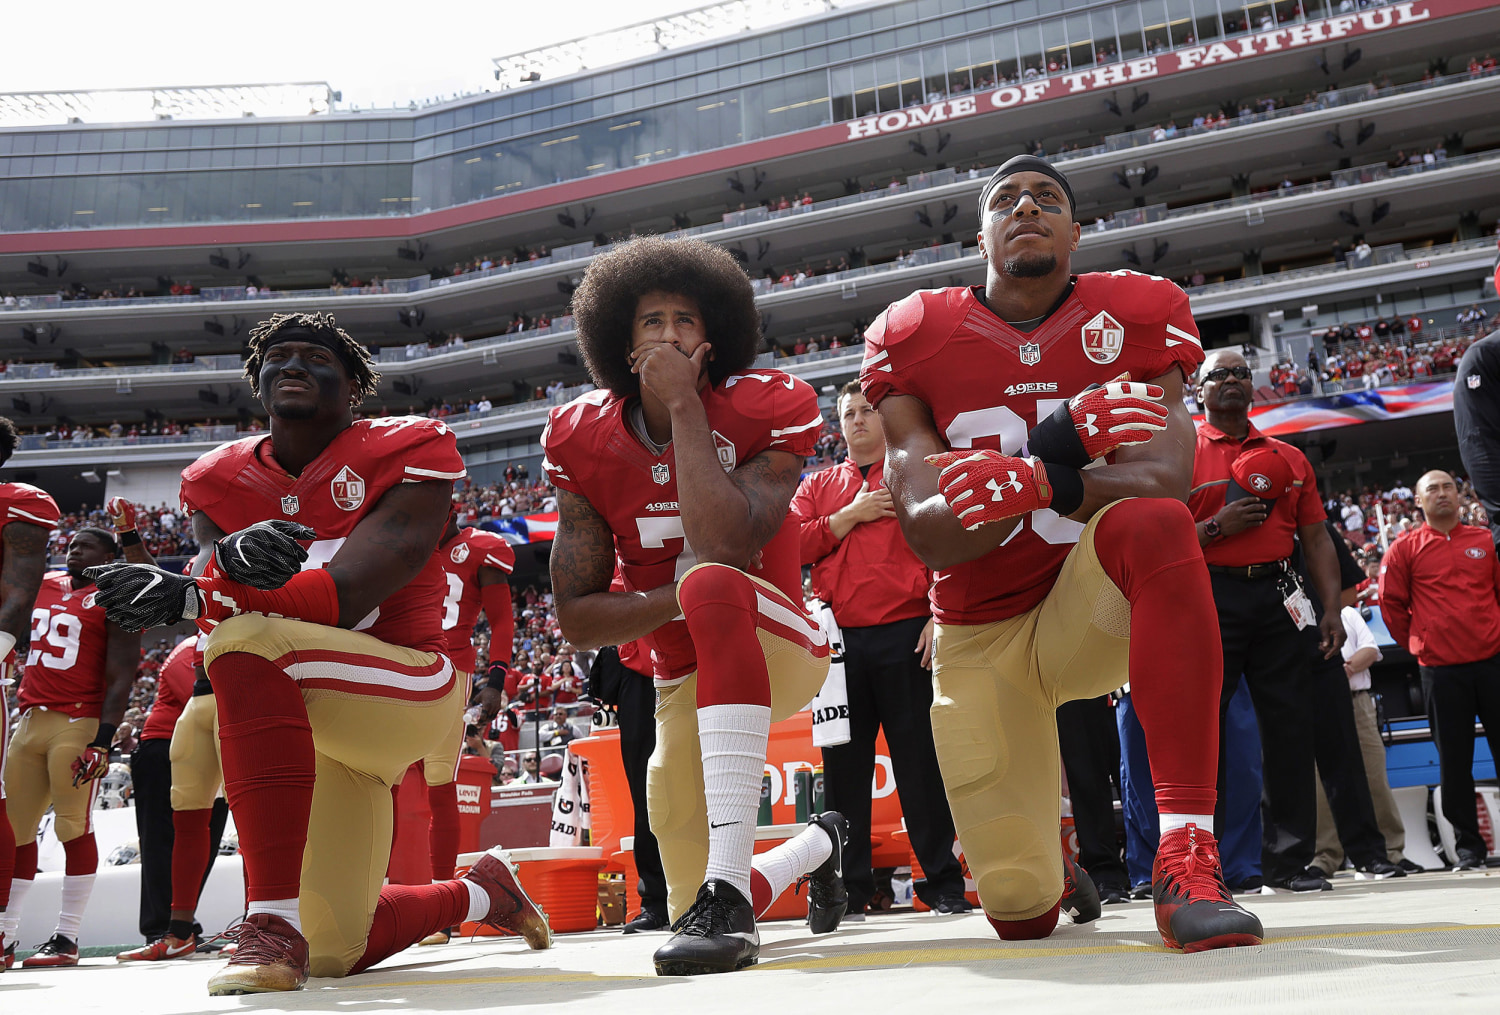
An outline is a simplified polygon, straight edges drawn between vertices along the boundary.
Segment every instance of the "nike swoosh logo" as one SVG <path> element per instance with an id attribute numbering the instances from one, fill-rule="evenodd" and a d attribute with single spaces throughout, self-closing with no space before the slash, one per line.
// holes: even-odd
<path id="1" fill-rule="evenodd" d="M 736 825 L 743 822 L 738 821 L 730 821 L 732 822 L 718 823 L 710 822 L 710 826 L 713 830 L 731 825 Z"/>
<path id="2" fill-rule="evenodd" d="M 187 942 L 176 948 L 168 946 L 165 953 L 170 957 L 173 957 L 193 951 L 196 947 L 194 942 Z"/>
<path id="3" fill-rule="evenodd" d="M 161 574 L 153 574 L 150 581 L 131 601 L 132 605 L 141 599 L 140 598 L 161 582 L 162 578 Z"/>

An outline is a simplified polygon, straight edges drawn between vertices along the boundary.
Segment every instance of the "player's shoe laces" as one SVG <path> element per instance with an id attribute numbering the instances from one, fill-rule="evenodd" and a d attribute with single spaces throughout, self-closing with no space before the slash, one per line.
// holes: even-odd
<path id="1" fill-rule="evenodd" d="M 1219 948 L 1262 944 L 1264 931 L 1260 920 L 1237 904 L 1224 882 L 1217 845 L 1212 834 L 1192 824 L 1162 834 L 1154 863 L 1152 889 L 1158 929 L 1167 947 L 1191 952 Z"/>
<path id="2" fill-rule="evenodd" d="M 309 946 L 303 935 L 282 918 L 268 914 L 252 914 L 225 933 L 236 938 L 236 950 L 228 965 L 209 980 L 209 996 L 236 995 L 300 990 L 309 976 Z"/>
<path id="3" fill-rule="evenodd" d="M 61 934 L 55 934 L 52 938 L 40 945 L 36 951 L 22 962 L 22 968 L 72 967 L 78 965 L 79 955 L 77 943 Z"/>
<path id="4" fill-rule="evenodd" d="M 848 842 L 848 828 L 846 819 L 837 811 L 826 811 L 812 818 L 808 824 L 818 826 L 828 835 L 832 845 L 830 855 L 820 866 L 800 878 L 797 884 L 797 891 L 805 882 L 809 889 L 808 925 L 813 934 L 827 934 L 838 928 L 848 908 L 848 895 L 843 878 L 843 854 Z"/>
<path id="5" fill-rule="evenodd" d="M 675 935 L 655 952 L 654 962 L 657 975 L 691 975 L 734 971 L 756 963 L 758 959 L 759 941 L 752 904 L 730 882 L 711 878 L 702 885 L 693 905 L 673 926 Z"/>
<path id="6" fill-rule="evenodd" d="M 1102 912 L 1102 902 L 1098 891 L 1090 875 L 1065 853 L 1063 857 L 1064 873 L 1064 891 L 1060 903 L 1061 911 L 1070 916 L 1075 924 L 1084 924 L 1098 918 Z"/>
<path id="7" fill-rule="evenodd" d="M 491 898 L 490 910 L 479 923 L 508 931 L 522 937 L 533 950 L 547 949 L 553 942 L 548 917 L 527 895 L 517 879 L 516 870 L 505 851 L 497 847 L 490 850 L 474 864 L 462 879 L 479 885 Z"/>
<path id="8" fill-rule="evenodd" d="M 139 948 L 118 953 L 116 959 L 120 962 L 151 962 L 189 958 L 194 955 L 200 942 L 196 935 L 191 936 L 186 940 L 177 938 L 169 933 L 162 937 Z"/>

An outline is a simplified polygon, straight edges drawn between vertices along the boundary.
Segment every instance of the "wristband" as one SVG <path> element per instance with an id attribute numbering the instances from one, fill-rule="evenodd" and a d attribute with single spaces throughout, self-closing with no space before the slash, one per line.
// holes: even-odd
<path id="1" fill-rule="evenodd" d="M 87 746 L 107 751 L 111 748 L 117 728 L 115 724 L 108 723 L 101 721 L 96 735 L 93 741 Z"/>
<path id="2" fill-rule="evenodd" d="M 1206 535 L 1212 540 L 1219 538 L 1222 533 L 1221 527 L 1216 517 L 1211 517 L 1204 522 L 1204 530 Z"/>
<path id="3" fill-rule="evenodd" d="M 136 529 L 131 529 L 116 533 L 119 541 L 123 547 L 133 546 L 142 544 L 142 539 Z"/>
<path id="4" fill-rule="evenodd" d="M 1019 453 L 1021 457 L 1036 457 L 1047 463 L 1049 479 L 1054 465 L 1060 465 L 1078 469 L 1085 467 L 1092 461 L 1078 433 L 1072 417 L 1070 401 L 1065 400 L 1059 404 L 1051 415 L 1041 420 L 1029 433 L 1025 449 Z M 1099 387 L 1093 384 L 1088 390 Z"/>
<path id="5" fill-rule="evenodd" d="M 1047 481 L 1052 491 L 1051 501 L 1047 506 L 1058 515 L 1066 517 L 1077 511 L 1083 502 L 1085 492 L 1080 470 L 1069 465 L 1043 462 Z"/>

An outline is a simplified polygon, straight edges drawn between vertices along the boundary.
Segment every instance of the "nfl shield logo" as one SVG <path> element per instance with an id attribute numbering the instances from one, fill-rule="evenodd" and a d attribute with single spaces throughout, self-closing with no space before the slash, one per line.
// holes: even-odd
<path id="1" fill-rule="evenodd" d="M 300 509 L 300 505 L 299 498 L 295 495 L 286 495 L 281 500 L 281 507 L 284 515 L 295 515 Z"/>
<path id="2" fill-rule="evenodd" d="M 652 466 L 651 471 L 652 478 L 655 483 L 659 485 L 664 485 L 669 482 L 670 477 L 670 473 L 668 465 L 664 463 L 657 463 Z"/>
<path id="3" fill-rule="evenodd" d="M 1123 327 L 1109 314 L 1102 311 L 1082 327 L 1081 334 L 1083 349 L 1090 360 L 1101 365 L 1115 362 L 1123 348 Z"/>
<path id="4" fill-rule="evenodd" d="M 734 444 L 715 430 L 712 434 L 718 459 L 725 472 L 732 472 L 737 465 L 737 454 Z"/>
<path id="5" fill-rule="evenodd" d="M 333 501 L 341 510 L 354 511 L 362 505 L 365 498 L 365 481 L 349 467 L 345 465 L 330 483 L 330 490 Z"/>
<path id="6" fill-rule="evenodd" d="M 1477 390 L 1481 385 L 1481 376 L 1478 374 L 1471 374 L 1466 379 L 1467 387 L 1471 390 Z"/>
<path id="7" fill-rule="evenodd" d="M 1024 343 L 1019 348 L 1019 356 L 1022 363 L 1028 366 L 1036 365 L 1040 361 L 1041 355 L 1040 345 L 1037 343 Z"/>

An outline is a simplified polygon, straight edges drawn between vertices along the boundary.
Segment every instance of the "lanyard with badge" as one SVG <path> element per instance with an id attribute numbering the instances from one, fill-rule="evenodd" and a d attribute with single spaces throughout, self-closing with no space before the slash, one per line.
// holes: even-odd
<path id="1" fill-rule="evenodd" d="M 1282 595 L 1284 607 L 1299 631 L 1315 626 L 1317 622 L 1315 609 L 1302 584 L 1298 573 L 1283 561 L 1281 574 L 1276 577 L 1277 591 Z"/>

